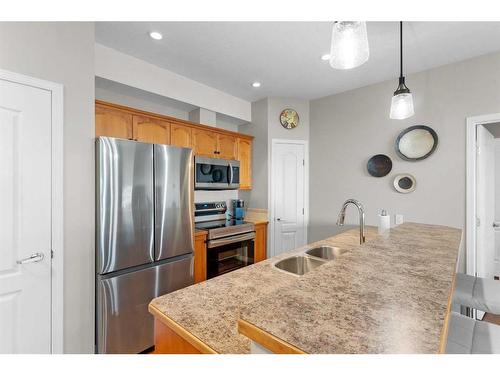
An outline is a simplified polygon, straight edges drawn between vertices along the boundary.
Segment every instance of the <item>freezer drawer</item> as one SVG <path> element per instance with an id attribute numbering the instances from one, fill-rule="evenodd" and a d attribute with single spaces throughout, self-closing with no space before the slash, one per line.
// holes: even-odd
<path id="1" fill-rule="evenodd" d="M 96 223 L 96 243 L 97 251 L 96 268 L 98 274 L 104 274 L 131 267 L 153 262 L 154 258 L 154 242 L 153 155 L 153 145 L 105 137 L 99 137 L 96 142 L 96 182 L 97 196 Z"/>
<path id="2" fill-rule="evenodd" d="M 97 276 L 97 304 L 96 341 L 98 353 L 139 353 L 154 345 L 154 318 L 148 311 L 148 305 L 153 298 L 193 284 L 193 257 L 190 255 L 181 259 L 113 277 L 107 277 Z"/>
<path id="3" fill-rule="evenodd" d="M 191 149 L 160 145 L 154 145 L 155 196 L 155 260 L 160 260 L 183 254 L 194 252 L 193 234 L 194 230 L 194 195 L 193 158 Z"/>

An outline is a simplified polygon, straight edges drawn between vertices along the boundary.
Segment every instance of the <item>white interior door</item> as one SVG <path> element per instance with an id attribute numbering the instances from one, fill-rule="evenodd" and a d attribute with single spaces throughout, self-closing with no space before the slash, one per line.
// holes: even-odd
<path id="1" fill-rule="evenodd" d="M 0 353 L 50 353 L 51 349 L 51 92 L 49 91 L 0 79 L 0 269 Z"/>
<path id="2" fill-rule="evenodd" d="M 477 152 L 477 195 L 476 199 L 477 205 L 477 253 L 476 251 L 477 276 L 487 278 L 493 278 L 495 273 L 495 234 L 493 224 L 495 220 L 495 160 L 494 137 L 484 126 L 480 125 L 477 128 L 477 143 L 478 147 Z"/>
<path id="3" fill-rule="evenodd" d="M 272 211 L 274 223 L 274 233 L 273 256 L 295 248 L 305 245 L 306 238 L 305 215 L 305 145 L 296 143 L 273 143 L 272 158 L 272 175 L 271 179 L 272 187 Z"/>

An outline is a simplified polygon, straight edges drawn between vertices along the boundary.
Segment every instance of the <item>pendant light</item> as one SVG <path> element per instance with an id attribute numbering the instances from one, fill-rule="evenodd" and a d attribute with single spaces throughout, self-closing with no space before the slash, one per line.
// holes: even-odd
<path id="1" fill-rule="evenodd" d="M 361 65 L 367 61 L 369 57 L 369 48 L 367 36 L 366 22 L 344 21 L 336 21 L 333 26 L 330 56 L 329 62 L 332 68 L 339 69 L 351 69 Z"/>
<path id="2" fill-rule="evenodd" d="M 393 95 L 391 104 L 390 115 L 390 119 L 405 119 L 410 117 L 414 115 L 414 108 L 412 95 L 409 89 L 405 84 L 405 78 L 403 75 L 403 22 L 400 22 L 400 71 L 399 84 L 396 90 Z"/>

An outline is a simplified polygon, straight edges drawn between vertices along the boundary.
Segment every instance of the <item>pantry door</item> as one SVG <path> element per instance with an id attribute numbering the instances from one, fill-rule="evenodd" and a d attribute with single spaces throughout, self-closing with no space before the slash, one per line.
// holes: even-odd
<path id="1" fill-rule="evenodd" d="M 301 141 L 273 140 L 272 147 L 271 172 L 271 209 L 272 231 L 272 250 L 271 255 L 277 255 L 287 251 L 293 249 L 303 246 L 306 242 L 306 208 L 307 203 L 306 194 L 306 143 Z"/>
<path id="2" fill-rule="evenodd" d="M 52 183 L 51 152 L 52 96 L 51 91 L 10 81 L 0 76 L 0 267 L 0 353 L 51 353 L 51 205 L 52 201 L 51 192 Z"/>

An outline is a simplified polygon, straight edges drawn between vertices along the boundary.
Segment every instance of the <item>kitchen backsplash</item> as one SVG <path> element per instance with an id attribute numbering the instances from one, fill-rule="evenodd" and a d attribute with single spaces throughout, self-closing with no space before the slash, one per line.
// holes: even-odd
<path id="1" fill-rule="evenodd" d="M 230 207 L 230 200 L 239 198 L 239 190 L 195 190 L 194 195 L 194 199 L 195 203 L 204 202 L 225 201 L 228 203 L 228 207 Z"/>

